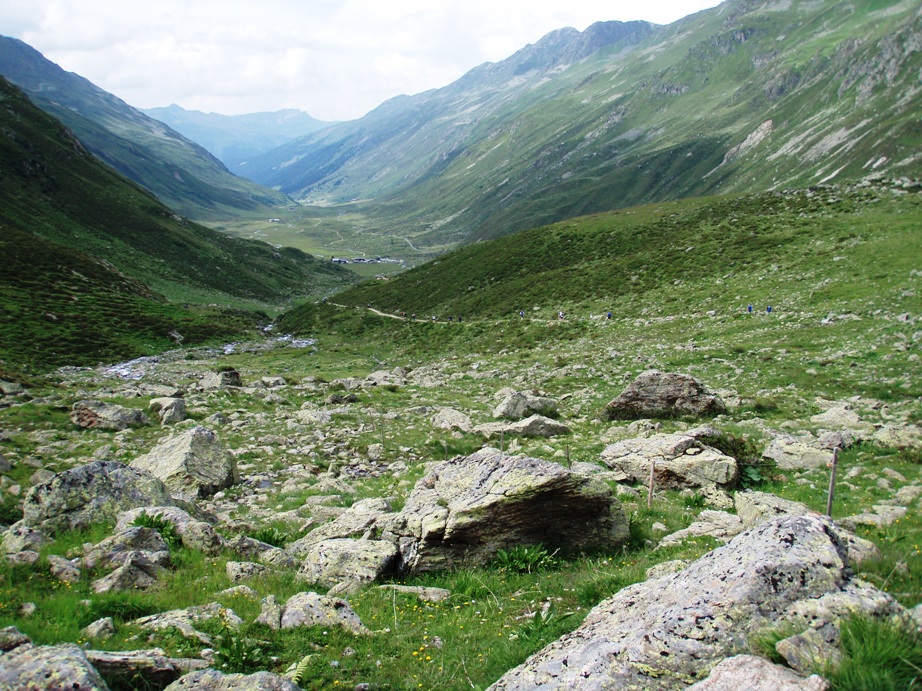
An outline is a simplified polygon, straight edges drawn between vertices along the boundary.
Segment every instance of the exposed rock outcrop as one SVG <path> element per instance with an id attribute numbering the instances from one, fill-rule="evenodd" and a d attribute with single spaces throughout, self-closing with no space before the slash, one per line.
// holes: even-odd
<path id="1" fill-rule="evenodd" d="M 142 426 L 150 423 L 147 417 L 140 409 L 131 409 L 98 400 L 82 400 L 72 405 L 71 420 L 77 425 L 84 428 L 94 428 L 120 431 L 131 427 Z"/>
<path id="2" fill-rule="evenodd" d="M 494 418 L 503 418 L 509 420 L 519 420 L 534 415 L 548 416 L 557 414 L 557 401 L 549 397 L 513 390 L 507 389 L 501 392 L 502 398 L 492 413 Z"/>
<path id="3" fill-rule="evenodd" d="M 358 585 L 369 583 L 394 569 L 398 554 L 397 546 L 392 542 L 377 540 L 331 539 L 316 544 L 307 555 L 298 574 L 302 580 L 329 588 L 345 581 L 352 582 Z"/>

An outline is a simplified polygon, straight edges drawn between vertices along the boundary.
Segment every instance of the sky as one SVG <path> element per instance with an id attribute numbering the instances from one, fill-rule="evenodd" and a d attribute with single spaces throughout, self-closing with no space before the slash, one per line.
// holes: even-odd
<path id="1" fill-rule="evenodd" d="M 645 20 L 664 25 L 720 3 L 716 0 L 454 0 L 0 0 L 0 34 L 21 39 L 66 70 L 77 73 L 133 106 L 147 108 L 177 104 L 186 109 L 233 115 L 296 108 L 324 121 L 357 119 L 389 98 L 446 86 L 480 63 L 500 61 L 553 30 L 570 26 L 582 31 L 593 22 L 611 20 Z"/>

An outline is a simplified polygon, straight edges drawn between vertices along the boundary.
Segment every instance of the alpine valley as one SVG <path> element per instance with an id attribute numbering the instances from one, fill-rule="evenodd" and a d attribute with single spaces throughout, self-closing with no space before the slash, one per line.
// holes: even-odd
<path id="1" fill-rule="evenodd" d="M 561 28 L 499 63 L 481 65 L 444 88 L 391 99 L 357 121 L 319 124 L 304 113 L 259 114 L 241 119 L 164 108 L 184 135 L 61 69 L 16 39 L 0 38 L 0 548 L 0 689 L 296 691 L 300 689 L 905 691 L 922 687 L 922 8 L 916 0 L 731 0 L 667 26 L 601 21 L 582 31 Z"/>

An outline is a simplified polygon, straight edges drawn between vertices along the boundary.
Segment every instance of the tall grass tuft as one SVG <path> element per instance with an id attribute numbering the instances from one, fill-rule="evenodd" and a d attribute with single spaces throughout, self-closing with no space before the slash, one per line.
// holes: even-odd
<path id="1" fill-rule="evenodd" d="M 844 657 L 841 663 L 825 673 L 836 691 L 906 691 L 910 689 L 922 689 L 922 637 L 916 628 L 904 622 L 856 615 L 842 621 L 841 626 L 841 647 Z"/>

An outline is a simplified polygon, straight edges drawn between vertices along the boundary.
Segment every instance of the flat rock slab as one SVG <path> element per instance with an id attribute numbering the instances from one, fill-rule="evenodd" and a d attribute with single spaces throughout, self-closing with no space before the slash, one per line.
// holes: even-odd
<path id="1" fill-rule="evenodd" d="M 649 480 L 651 465 L 654 465 L 654 481 L 657 487 L 674 488 L 688 488 L 705 487 L 728 488 L 734 486 L 738 480 L 739 472 L 737 460 L 704 444 L 691 435 L 679 433 L 670 434 L 658 433 L 648 437 L 641 437 L 619 441 L 606 447 L 601 454 L 602 461 L 611 469 L 623 473 L 630 481 L 645 483 Z"/>
<path id="2" fill-rule="evenodd" d="M 295 684 L 290 680 L 269 672 L 258 672 L 250 675 L 236 674 L 225 674 L 212 669 L 206 669 L 189 673 L 166 687 L 163 691 L 300 691 L 301 687 Z"/>
<path id="3" fill-rule="evenodd" d="M 380 540 L 332 539 L 320 542 L 311 549 L 298 573 L 300 579 L 329 588 L 343 581 L 356 581 L 363 584 L 372 582 L 381 576 L 394 570 L 398 555 L 398 549 L 395 543 Z"/>
<path id="4" fill-rule="evenodd" d="M 584 689 L 638 689 L 665 690 L 682 689 L 704 677 L 720 661 L 748 645 L 750 635 L 767 627 L 776 627 L 800 616 L 830 617 L 836 606 L 886 616 L 901 609 L 889 595 L 852 579 L 847 546 L 828 519 L 806 516 L 780 517 L 745 532 L 696 561 L 683 571 L 627 587 L 592 610 L 580 627 L 540 651 L 492 685 L 492 690 L 577 688 Z"/>

